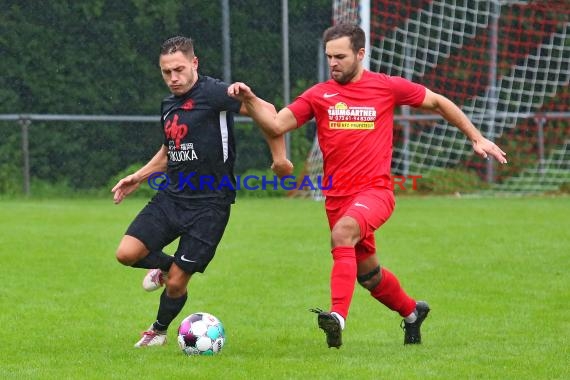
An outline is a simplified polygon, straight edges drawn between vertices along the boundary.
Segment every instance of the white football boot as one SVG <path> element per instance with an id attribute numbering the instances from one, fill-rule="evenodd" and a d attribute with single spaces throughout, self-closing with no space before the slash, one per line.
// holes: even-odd
<path id="1" fill-rule="evenodd" d="M 167 277 L 167 273 L 159 269 L 150 269 L 147 273 L 143 279 L 142 284 L 143 289 L 149 292 L 154 291 L 164 286 Z"/>
<path id="2" fill-rule="evenodd" d="M 133 346 L 136 348 L 146 347 L 153 346 L 161 346 L 166 344 L 167 340 L 167 336 L 166 331 L 163 332 L 155 330 L 151 324 L 150 328 L 142 333 L 142 338 Z"/>

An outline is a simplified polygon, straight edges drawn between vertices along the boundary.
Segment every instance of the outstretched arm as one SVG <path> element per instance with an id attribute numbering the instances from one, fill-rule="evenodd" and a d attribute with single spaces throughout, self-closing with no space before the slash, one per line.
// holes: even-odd
<path id="1" fill-rule="evenodd" d="M 230 85 L 228 89 L 228 95 L 233 97 L 241 101 L 243 106 L 247 109 L 246 114 L 252 117 L 254 121 L 258 124 L 267 135 L 272 136 L 280 136 L 297 127 L 297 122 L 292 112 L 287 108 L 283 108 L 277 113 L 274 106 L 255 95 L 249 86 L 241 82 L 237 82 Z"/>
<path id="2" fill-rule="evenodd" d="M 426 94 L 423 102 L 420 106 L 420 108 L 432 111 L 438 113 L 447 121 L 462 131 L 471 141 L 475 152 L 482 157 L 487 159 L 489 155 L 499 162 L 503 164 L 507 163 L 506 153 L 495 144 L 489 140 L 485 138 L 458 106 L 450 100 L 442 95 L 435 93 L 426 88 Z"/>
<path id="3" fill-rule="evenodd" d="M 134 173 L 125 177 L 118 182 L 111 190 L 114 194 L 114 203 L 116 204 L 120 203 L 123 199 L 138 188 L 141 183 L 145 180 L 153 173 L 166 171 L 167 165 L 167 147 L 163 145 L 159 151 L 155 155 L 148 163 Z"/>
<path id="4" fill-rule="evenodd" d="M 271 151 L 273 162 L 271 168 L 277 176 L 282 177 L 292 174 L 293 169 L 293 165 L 287 157 L 284 134 L 276 133 L 277 125 L 277 114 L 275 106 L 258 97 L 244 84 L 232 84 L 228 90 L 228 94 L 236 98 L 242 102 L 240 114 L 250 116 L 258 124 Z"/>

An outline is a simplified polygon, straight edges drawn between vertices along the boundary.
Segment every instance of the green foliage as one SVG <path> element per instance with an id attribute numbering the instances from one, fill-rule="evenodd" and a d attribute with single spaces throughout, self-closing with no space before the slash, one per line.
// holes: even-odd
<path id="1" fill-rule="evenodd" d="M 562 184 L 559 188 L 559 190 L 561 193 L 570 194 L 570 181 Z"/>
<path id="2" fill-rule="evenodd" d="M 507 152 L 508 165 L 496 165 L 496 171 L 498 178 L 507 178 L 516 176 L 525 170 L 536 170 L 540 160 L 539 153 L 538 131 L 539 127 L 539 121 L 535 119 L 530 119 L 520 123 L 517 127 L 510 131 L 504 133 L 499 139 L 497 143 L 503 150 Z M 544 160 L 548 160 L 550 155 L 555 151 L 563 146 L 565 141 L 568 137 L 568 132 L 570 129 L 569 121 L 564 119 L 550 119 L 543 126 L 543 146 L 545 154 Z M 566 91 L 570 91 L 563 88 L 562 95 Z"/>
<path id="3" fill-rule="evenodd" d="M 559 171 L 552 174 L 550 174 L 550 178 L 558 183 L 560 183 L 560 185 L 557 192 L 559 193 L 566 194 L 570 194 L 570 171 Z M 548 168 L 545 169 L 548 170 Z"/>
<path id="4" fill-rule="evenodd" d="M 21 194 L 23 185 L 22 176 L 22 170 L 13 162 L 2 162 L 0 165 L 0 194 L 5 195 L 11 196 Z"/>
<path id="5" fill-rule="evenodd" d="M 79 192 L 73 189 L 64 177 L 56 181 L 48 181 L 35 178 L 32 178 L 30 185 L 30 193 L 34 195 L 34 198 L 45 199 L 65 198 L 69 198 L 81 196 L 85 196 L 86 192 Z"/>
<path id="6" fill-rule="evenodd" d="M 420 193 L 446 194 L 465 193 L 474 192 L 489 188 L 488 184 L 479 178 L 476 173 L 463 169 L 432 169 L 420 178 L 416 180 L 417 186 L 417 191 Z M 410 190 L 408 187 L 408 193 Z"/>
<path id="7" fill-rule="evenodd" d="M 21 149 L 20 128 L 14 128 L 5 122 L 0 125 L 0 134 L 3 138 L 0 142 L 0 194 L 9 196 L 21 194 L 23 187 L 23 159 Z"/>
<path id="8" fill-rule="evenodd" d="M 313 123 L 309 122 L 304 126 L 294 131 L 290 132 L 290 150 L 291 160 L 296 167 L 302 168 L 306 160 L 312 146 L 313 142 L 315 127 Z"/>
<path id="9" fill-rule="evenodd" d="M 131 162 L 147 162 L 160 147 L 162 143 L 159 127 L 142 124 L 127 125 L 84 123 L 41 123 L 37 122 L 31 124 L 29 129 L 30 151 L 30 169 L 32 178 L 50 183 L 65 182 L 73 189 L 80 191 L 98 188 L 107 183 L 110 176 L 123 168 Z"/>
<path id="10" fill-rule="evenodd" d="M 0 88 L 0 113 L 155 114 L 167 89 L 162 82 L 157 65 L 160 44 L 168 38 L 182 33 L 195 39 L 196 53 L 200 60 L 200 73 L 216 77 L 223 77 L 221 10 L 218 2 L 202 2 L 197 9 L 188 10 L 183 3 L 166 0 L 127 0 L 119 2 L 108 0 L 94 0 L 87 2 L 63 0 L 56 2 L 35 2 L 5 1 L 0 19 L 0 42 L 2 81 Z M 234 80 L 243 80 L 255 87 L 263 98 L 282 103 L 281 14 L 275 11 L 275 4 L 258 0 L 254 2 L 232 2 L 230 10 L 231 53 Z M 296 56 L 291 65 L 291 77 L 315 80 L 318 37 L 330 22 L 330 2 L 322 0 L 309 3 L 291 0 L 290 10 L 292 51 Z"/>
<path id="11" fill-rule="evenodd" d="M 242 124 L 236 124 L 234 130 L 237 154 L 236 157 L 235 174 L 240 174 L 250 169 L 257 170 L 264 170 L 270 167 L 272 161 L 270 151 L 259 127 L 251 123 L 244 123 Z"/>
<path id="12" fill-rule="evenodd" d="M 167 0 L 127 0 L 119 2 L 108 0 L 75 1 L 65 0 L 48 2 L 5 0 L 0 13 L 0 113 L 68 114 L 157 115 L 161 99 L 168 94 L 157 65 L 160 45 L 166 38 L 182 34 L 194 38 L 200 74 L 222 78 L 224 72 L 222 52 L 222 16 L 219 2 L 198 2 L 189 9 L 186 3 Z M 79 192 L 99 188 L 108 183 L 110 177 L 128 163 L 147 161 L 161 144 L 160 127 L 146 125 L 55 122 L 34 122 L 30 127 L 30 162 L 32 179 L 43 184 L 37 189 L 63 185 Z M 232 81 L 241 80 L 251 85 L 261 97 L 276 104 L 280 108 L 284 105 L 283 86 L 281 13 L 271 1 L 230 1 L 230 18 Z M 289 2 L 290 36 L 290 76 L 293 83 L 316 83 L 317 43 L 321 33 L 330 22 L 331 7 L 328 0 L 305 1 L 295 0 Z M 237 126 L 238 159 L 236 174 L 251 169 L 263 170 L 271 165 L 267 147 L 257 129 L 250 126 Z M 0 142 L 0 155 L 20 155 L 20 144 L 13 145 L 13 139 L 19 137 L 19 128 L 12 128 Z M 293 159 L 299 162 L 304 160 L 303 152 L 308 142 L 295 134 L 292 146 Z M 6 182 L 0 188 L 0 193 L 14 190 L 18 183 Z M 12 169 L 4 171 L 4 176 L 12 176 Z"/>

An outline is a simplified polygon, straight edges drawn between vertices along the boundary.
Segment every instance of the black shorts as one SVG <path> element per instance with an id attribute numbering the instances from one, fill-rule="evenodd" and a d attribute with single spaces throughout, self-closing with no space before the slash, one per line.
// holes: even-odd
<path id="1" fill-rule="evenodd" d="M 126 231 L 126 235 L 132 236 L 143 242 L 149 251 L 159 251 L 176 239 L 180 237 L 178 247 L 174 255 L 176 264 L 187 273 L 204 272 L 209 263 L 213 258 L 217 247 L 222 237 L 229 219 L 231 205 L 220 204 L 202 200 L 177 200 L 162 193 L 157 193 L 136 217 Z"/>

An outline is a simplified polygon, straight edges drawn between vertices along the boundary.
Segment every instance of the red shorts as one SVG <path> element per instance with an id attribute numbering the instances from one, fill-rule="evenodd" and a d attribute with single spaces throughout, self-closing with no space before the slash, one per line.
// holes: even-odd
<path id="1" fill-rule="evenodd" d="M 330 228 L 332 230 L 334 226 L 341 217 L 345 216 L 349 216 L 353 218 L 359 223 L 361 239 L 355 246 L 357 261 L 361 261 L 376 253 L 374 231 L 387 221 L 393 212 L 395 205 L 394 195 L 392 189 L 374 188 L 359 193 L 341 197 L 327 197 L 325 201 L 325 206 Z"/>

